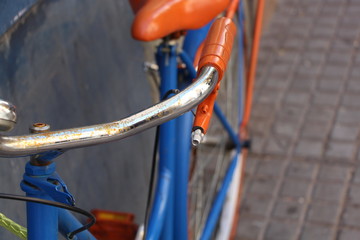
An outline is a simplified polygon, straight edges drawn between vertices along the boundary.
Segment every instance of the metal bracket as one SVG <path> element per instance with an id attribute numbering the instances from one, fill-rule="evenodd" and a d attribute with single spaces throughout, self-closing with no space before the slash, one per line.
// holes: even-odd
<path id="1" fill-rule="evenodd" d="M 32 176 L 27 173 L 24 174 L 22 183 L 21 184 L 22 189 L 26 192 L 29 193 L 36 191 L 42 191 L 48 195 L 56 201 L 69 205 L 74 206 L 75 204 L 75 199 L 69 191 L 66 185 L 59 175 L 55 171 L 51 175 L 39 176 Z M 37 168 L 39 166 L 33 166 Z"/>

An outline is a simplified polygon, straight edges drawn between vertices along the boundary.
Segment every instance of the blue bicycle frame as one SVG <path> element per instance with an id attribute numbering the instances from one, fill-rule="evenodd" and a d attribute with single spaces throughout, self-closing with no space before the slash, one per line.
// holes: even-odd
<path id="1" fill-rule="evenodd" d="M 189 163 L 191 147 L 191 132 L 193 117 L 191 113 L 187 113 L 160 126 L 159 149 L 159 159 L 158 174 L 154 202 L 150 215 L 146 238 L 147 240 L 167 239 L 183 240 L 188 238 L 187 208 L 187 196 Z M 165 41 L 158 48 L 156 57 L 161 79 L 160 94 L 163 98 L 171 89 L 184 89 L 196 76 L 196 72 L 193 66 L 193 59 L 199 46 L 206 36 L 211 24 L 211 23 L 199 30 L 189 31 L 185 40 L 183 50 L 179 53 L 176 46 Z M 82 225 L 68 211 L 54 207 L 35 203 L 27 203 L 28 229 L 28 240 L 48 239 L 57 239 L 58 229 L 65 235 Z M 66 186 L 55 171 L 55 164 L 49 160 L 50 164 L 42 166 L 27 164 L 23 182 L 21 186 L 28 196 L 51 200 L 71 204 L 73 199 Z M 220 213 L 236 164 L 237 155 L 235 156 L 228 169 L 223 183 L 216 197 L 205 225 L 201 239 L 210 239 Z M 215 105 L 215 113 L 233 141 L 236 148 L 236 152 L 240 155 L 240 144 L 237 134 L 233 130 L 219 107 Z M 186 81 L 180 84 L 178 80 L 178 57 L 186 66 Z M 77 239 L 95 239 L 87 230 L 76 235 Z M 56 181 L 57 185 L 49 184 L 49 181 Z"/>
<path id="2" fill-rule="evenodd" d="M 189 163 L 191 147 L 191 130 L 193 121 L 193 117 L 191 113 L 187 113 L 180 117 L 165 124 L 160 127 L 159 165 L 159 172 L 157 186 L 154 203 L 150 217 L 146 240 L 152 240 L 161 239 L 166 240 L 170 239 L 183 240 L 188 238 L 187 209 L 187 195 Z M 156 57 L 159 68 L 161 80 L 160 93 L 162 97 L 167 94 L 169 90 L 176 89 L 180 89 L 184 86 L 179 86 L 177 75 L 179 74 L 177 60 L 178 56 L 185 63 L 188 74 L 188 83 L 196 76 L 196 72 L 193 66 L 193 60 L 199 46 L 203 41 L 212 23 L 210 23 L 201 29 L 188 32 L 184 44 L 183 51 L 176 53 L 176 46 L 164 43 L 159 46 Z M 240 152 L 240 144 L 238 136 L 231 127 L 222 111 L 216 104 L 215 109 L 215 113 L 228 133 L 235 146 L 237 154 L 232 161 L 227 172 L 219 192 L 214 202 L 202 234 L 201 239 L 210 239 L 212 233 L 222 208 L 229 185 L 231 181 L 237 161 L 237 157 Z"/>
<path id="3" fill-rule="evenodd" d="M 191 113 L 187 113 L 182 116 L 165 124 L 160 127 L 159 162 L 159 174 L 153 209 L 150 216 L 149 224 L 146 239 L 178 239 L 180 240 L 187 239 L 187 190 L 189 161 L 191 146 L 191 130 L 193 117 Z M 200 31 L 196 31 L 189 33 L 190 39 L 185 40 L 184 51 L 178 54 L 175 45 L 168 45 L 164 43 L 159 46 L 156 56 L 157 63 L 159 68 L 161 80 L 160 93 L 162 97 L 170 90 L 184 87 L 178 85 L 178 74 L 177 59 L 179 55 L 186 65 L 190 78 L 188 81 L 196 77 L 196 72 L 192 64 L 192 60 L 199 45 L 205 37 L 210 25 L 210 24 Z M 190 42 L 198 44 L 189 45 Z M 186 50 L 191 51 L 188 55 Z M 196 46 L 192 48 L 189 46 Z"/>

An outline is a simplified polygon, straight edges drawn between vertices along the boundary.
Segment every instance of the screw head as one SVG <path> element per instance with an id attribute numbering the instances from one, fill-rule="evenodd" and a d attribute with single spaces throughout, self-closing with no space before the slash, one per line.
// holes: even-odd
<path id="1" fill-rule="evenodd" d="M 38 133 L 45 132 L 50 130 L 50 125 L 43 123 L 34 123 L 31 127 L 30 125 L 29 131 L 30 129 L 30 133 Z"/>

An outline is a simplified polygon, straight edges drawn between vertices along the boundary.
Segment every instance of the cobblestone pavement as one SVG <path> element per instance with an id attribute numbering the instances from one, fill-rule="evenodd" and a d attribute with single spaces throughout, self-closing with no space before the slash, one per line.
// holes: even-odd
<path id="1" fill-rule="evenodd" d="M 359 34 L 360 22 L 360 0 L 279 0 L 275 13 L 263 34 L 259 59 L 254 107 L 251 128 L 253 148 L 247 164 L 245 193 L 241 211 L 241 217 L 237 235 L 239 240 L 288 240 L 292 239 L 321 240 L 335 239 L 344 240 L 360 240 L 360 136 L 360 66 Z"/>

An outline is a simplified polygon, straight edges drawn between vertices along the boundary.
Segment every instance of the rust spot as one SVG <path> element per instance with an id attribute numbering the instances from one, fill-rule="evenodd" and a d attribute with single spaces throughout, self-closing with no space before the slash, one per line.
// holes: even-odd
<path id="1" fill-rule="evenodd" d="M 36 127 L 42 128 L 43 127 L 47 126 L 47 124 L 43 123 L 34 123 L 33 126 Z"/>

